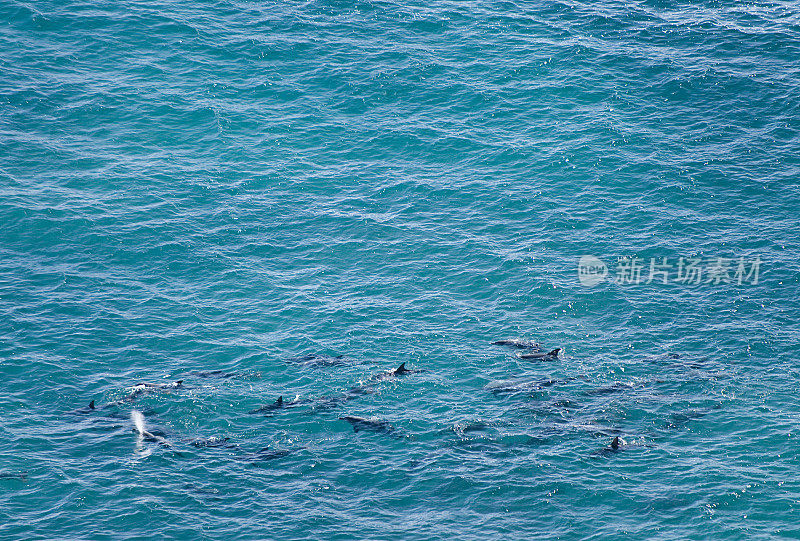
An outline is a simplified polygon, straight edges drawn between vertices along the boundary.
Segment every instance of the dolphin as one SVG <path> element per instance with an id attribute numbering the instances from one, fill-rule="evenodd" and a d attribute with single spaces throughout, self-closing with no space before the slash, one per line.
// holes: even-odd
<path id="1" fill-rule="evenodd" d="M 238 448 L 238 445 L 231 443 L 229 437 L 211 437 L 209 438 L 201 438 L 190 440 L 186 443 L 198 448 Z"/>
<path id="2" fill-rule="evenodd" d="M 167 383 L 152 383 L 146 382 L 138 383 L 133 386 L 134 389 L 153 389 L 157 390 L 172 389 L 181 387 L 183 383 L 183 380 L 178 380 L 173 382 Z"/>
<path id="3" fill-rule="evenodd" d="M 323 367 L 339 366 L 345 364 L 344 355 L 338 355 L 332 356 L 324 354 L 309 354 L 287 359 L 286 362 L 296 364 L 305 367 L 312 367 L 316 368 Z"/>
<path id="4" fill-rule="evenodd" d="M 81 414 L 87 414 L 92 412 L 96 409 L 95 400 L 91 400 L 88 404 L 88 405 L 73 411 L 72 413 Z"/>
<path id="5" fill-rule="evenodd" d="M 406 374 L 420 372 L 423 370 L 411 369 L 406 368 L 406 363 L 404 362 L 393 370 L 386 371 L 375 374 L 369 379 L 372 381 L 380 381 L 396 377 L 402 376 Z"/>
<path id="6" fill-rule="evenodd" d="M 333 409 L 344 403 L 362 396 L 373 394 L 377 391 L 375 385 L 357 385 L 352 387 L 347 391 L 337 395 L 329 395 L 320 397 L 313 401 L 312 406 L 312 410 L 328 410 Z"/>
<path id="7" fill-rule="evenodd" d="M 619 436 L 615 436 L 611 442 L 608 447 L 605 447 L 593 453 L 595 455 L 606 456 L 610 456 L 615 454 L 619 452 L 621 447 L 624 443 Z"/>
<path id="8" fill-rule="evenodd" d="M 254 465 L 260 462 L 272 460 L 284 457 L 290 454 L 291 450 L 271 449 L 269 447 L 265 447 L 255 452 L 248 453 L 237 458 L 238 461 L 249 462 Z"/>
<path id="9" fill-rule="evenodd" d="M 519 349 L 531 349 L 538 350 L 540 346 L 538 343 L 526 340 L 516 339 L 504 339 L 491 342 L 492 345 L 506 346 Z"/>
<path id="10" fill-rule="evenodd" d="M 130 414 L 131 421 L 134 423 L 134 429 L 138 434 L 139 444 L 145 441 L 155 442 L 163 446 L 174 450 L 174 446 L 163 436 L 163 432 L 147 429 L 144 416 L 139 410 L 132 410 Z M 207 438 L 183 439 L 182 442 L 198 448 L 231 448 L 238 449 L 238 445 L 230 442 L 230 437 L 223 437 L 214 436 Z M 181 453 L 176 454 L 181 455 Z"/>
<path id="11" fill-rule="evenodd" d="M 310 410 L 308 413 L 313 413 L 318 410 L 320 411 L 324 411 L 333 409 L 348 399 L 346 393 L 341 395 L 327 396 L 323 396 L 314 400 Z"/>
<path id="12" fill-rule="evenodd" d="M 128 394 L 119 400 L 106 404 L 106 406 L 119 406 L 125 403 L 132 402 L 142 395 L 154 392 L 183 388 L 183 379 L 168 383 L 138 383 L 133 386 Z"/>
<path id="13" fill-rule="evenodd" d="M 395 437 L 403 437 L 389 422 L 376 417 L 367 418 L 356 416 L 346 415 L 338 417 L 341 420 L 345 420 L 351 424 L 355 432 L 362 430 L 366 430 L 374 432 L 386 434 Z"/>
<path id="14" fill-rule="evenodd" d="M 118 407 L 123 403 L 115 402 L 102 405 L 97 404 L 95 400 L 91 400 L 88 405 L 71 411 L 70 414 L 76 416 L 76 422 L 85 423 L 87 429 L 96 432 L 102 432 L 115 431 L 129 427 L 131 419 L 129 410 Z M 145 416 L 157 413 L 151 408 L 140 408 L 140 412 Z M 159 436 L 159 431 L 155 430 L 149 431 Z"/>
<path id="15" fill-rule="evenodd" d="M 270 404 L 264 405 L 249 412 L 251 414 L 255 414 L 259 413 L 270 412 L 286 408 L 299 403 L 299 401 L 297 398 L 291 402 L 287 403 L 281 395 L 276 401 Z"/>
<path id="16" fill-rule="evenodd" d="M 239 374 L 232 372 L 227 372 L 223 370 L 210 370 L 206 371 L 199 371 L 189 372 L 187 375 L 202 378 L 216 378 L 225 379 L 237 377 Z"/>
<path id="17" fill-rule="evenodd" d="M 425 371 L 420 369 L 410 369 L 405 367 L 405 361 L 395 369 L 381 372 L 371 376 L 367 383 L 360 383 L 353 386 L 345 392 L 337 395 L 329 395 L 320 397 L 312 402 L 312 410 L 327 410 L 332 409 L 344 403 L 362 396 L 373 394 L 377 391 L 376 383 L 410 374 Z"/>
<path id="18" fill-rule="evenodd" d="M 136 431 L 138 432 L 140 441 L 153 441 L 168 448 L 172 448 L 172 445 L 163 437 L 159 435 L 156 435 L 146 429 L 145 419 L 141 412 L 137 410 L 132 410 L 130 416 Z"/>
<path id="19" fill-rule="evenodd" d="M 544 360 L 542 361 L 556 360 L 562 348 L 557 348 L 547 353 L 541 352 L 518 354 L 517 357 L 521 359 L 532 360 Z"/>
<path id="20" fill-rule="evenodd" d="M 484 386 L 484 390 L 488 390 L 495 394 L 514 393 L 529 391 L 535 391 L 553 386 L 571 382 L 579 379 L 586 380 L 586 376 L 571 376 L 566 378 L 556 379 L 543 379 L 527 377 L 528 378 L 516 378 L 504 380 L 495 380 L 490 382 Z"/>
<path id="21" fill-rule="evenodd" d="M 27 472 L 0 472 L 0 480 L 9 479 L 19 480 L 24 481 L 27 479 Z"/>
<path id="22" fill-rule="evenodd" d="M 634 388 L 634 385 L 630 384 L 617 382 L 611 385 L 588 390 L 584 391 L 584 395 L 595 396 L 601 396 L 629 390 Z"/>
<path id="23" fill-rule="evenodd" d="M 712 410 L 721 409 L 722 405 L 720 404 L 715 404 L 710 408 L 696 409 L 696 408 L 670 414 L 669 419 L 664 425 L 664 428 L 675 429 L 686 425 L 695 420 L 700 419 L 709 414 Z"/>

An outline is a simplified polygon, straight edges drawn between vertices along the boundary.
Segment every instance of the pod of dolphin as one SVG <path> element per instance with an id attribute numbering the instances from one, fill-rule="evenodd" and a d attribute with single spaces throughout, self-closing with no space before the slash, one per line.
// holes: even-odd
<path id="1" fill-rule="evenodd" d="M 336 408 L 357 398 L 377 392 L 377 383 L 425 371 L 420 369 L 407 368 L 405 362 L 394 369 L 375 373 L 367 380 L 354 385 L 344 392 L 311 399 L 286 399 L 281 395 L 275 400 L 249 411 L 248 414 L 273 415 L 281 411 L 303 405 L 308 406 L 311 411 L 324 411 Z M 118 410 L 147 394 L 178 391 L 185 388 L 183 379 L 167 383 L 138 383 L 130 388 L 125 396 L 98 407 L 93 399 L 87 406 L 76 411 L 81 414 L 92 414 L 102 410 L 113 410 L 109 416 L 118 419 L 123 416 Z M 244 451 L 228 437 L 213 437 L 202 439 L 183 439 L 183 443 L 197 448 L 212 447 L 233 449 L 240 452 L 237 460 L 254 463 L 280 458 L 289 454 L 292 450 L 263 448 L 253 452 Z M 508 347 L 517 350 L 516 357 L 523 360 L 549 362 L 558 360 L 561 348 L 545 351 L 541 349 L 538 343 L 515 339 L 491 341 L 492 345 Z M 342 414 L 338 419 L 350 424 L 355 432 L 364 431 L 379 433 L 394 438 L 402 439 L 410 437 L 385 419 Z M 574 380 L 579 377 L 572 377 L 561 380 L 511 380 L 490 382 L 484 389 L 496 394 L 531 389 L 539 389 Z M 151 442 L 178 452 L 166 434 L 147 427 L 143 412 L 132 408 L 129 415 L 139 442 Z M 327 367 L 340 365 L 346 362 L 343 355 L 335 356 L 311 354 L 292 358 L 287 361 L 306 367 Z M 199 378 L 234 378 L 239 374 L 220 370 L 190 372 L 189 375 Z M 619 436 L 615 436 L 608 446 L 596 451 L 595 455 L 609 456 L 620 451 L 625 443 Z M 471 430 L 471 425 L 463 428 L 464 432 Z"/>

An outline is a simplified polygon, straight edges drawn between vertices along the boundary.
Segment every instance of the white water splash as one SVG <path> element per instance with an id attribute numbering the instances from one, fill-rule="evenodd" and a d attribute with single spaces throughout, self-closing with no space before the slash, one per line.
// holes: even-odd
<path id="1" fill-rule="evenodd" d="M 137 460 L 148 456 L 152 453 L 152 449 L 148 446 L 145 446 L 145 436 L 148 432 L 146 430 L 145 420 L 143 414 L 136 410 L 132 410 L 130 416 L 131 419 L 138 433 L 134 453 Z"/>
<path id="2" fill-rule="evenodd" d="M 144 437 L 146 431 L 145 424 L 145 420 L 143 414 L 137 410 L 132 410 L 130 415 L 131 419 L 139 434 L 140 439 Z"/>

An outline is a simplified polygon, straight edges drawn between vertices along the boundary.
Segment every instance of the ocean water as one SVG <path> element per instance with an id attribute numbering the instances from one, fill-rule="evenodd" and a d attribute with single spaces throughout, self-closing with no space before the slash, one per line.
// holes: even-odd
<path id="1" fill-rule="evenodd" d="M 262 539 L 765 539 L 800 536 L 800 181 L 800 8 L 796 2 L 514 1 L 110 2 L 0 0 L 0 538 L 9 539 L 257 538 Z M 545 351 L 562 347 L 559 358 L 523 359 L 520 350 L 490 344 L 505 337 L 537 340 Z M 385 420 L 354 432 L 345 415 Z M 414 373 L 369 379 L 404 362 Z M 251 414 L 282 396 L 285 407 Z M 141 412 L 144 435 L 130 417 Z"/>

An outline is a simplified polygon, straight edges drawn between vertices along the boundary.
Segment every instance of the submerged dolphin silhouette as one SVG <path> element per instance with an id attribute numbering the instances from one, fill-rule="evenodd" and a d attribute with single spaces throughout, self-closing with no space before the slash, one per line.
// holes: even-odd
<path id="1" fill-rule="evenodd" d="M 237 377 L 239 374 L 235 372 L 227 372 L 223 370 L 219 370 L 196 371 L 190 372 L 186 375 L 202 378 L 217 378 L 224 379 Z"/>
<path id="2" fill-rule="evenodd" d="M 325 354 L 307 354 L 300 356 L 286 359 L 286 362 L 291 363 L 298 364 L 304 367 L 324 367 L 339 366 L 345 364 L 344 355 L 337 355 L 333 356 Z"/>
<path id="3" fill-rule="evenodd" d="M 256 465 L 257 463 L 281 458 L 291 454 L 292 450 L 280 449 L 270 449 L 269 447 L 265 447 L 259 450 L 237 457 L 236 460 L 243 462 L 249 462 L 253 465 Z"/>
<path id="4" fill-rule="evenodd" d="M 340 420 L 344 420 L 350 423 L 354 430 L 354 432 L 358 432 L 360 430 L 366 430 L 374 432 L 386 434 L 395 437 L 403 437 L 388 421 L 375 417 L 367 418 L 349 415 L 339 417 Z"/>
<path id="5" fill-rule="evenodd" d="M 24 472 L 0 472 L 0 480 L 5 479 L 11 479 L 25 481 L 27 478 L 27 472 L 23 471 Z"/>
<path id="6" fill-rule="evenodd" d="M 557 348 L 547 353 L 542 352 L 530 353 L 518 354 L 517 357 L 521 359 L 532 360 L 532 359 L 541 360 L 553 360 L 557 359 L 561 348 Z"/>
<path id="7" fill-rule="evenodd" d="M 635 388 L 634 385 L 625 383 L 618 382 L 608 386 L 591 389 L 584 391 L 584 394 L 591 396 L 599 396 L 621 392 Z"/>
<path id="8" fill-rule="evenodd" d="M 186 442 L 189 444 L 198 448 L 232 448 L 236 449 L 240 446 L 231 442 L 229 437 L 215 437 L 193 439 Z"/>
<path id="9" fill-rule="evenodd" d="M 522 349 L 534 349 L 538 350 L 540 346 L 538 343 L 526 340 L 516 339 L 504 339 L 502 340 L 498 340 L 490 343 L 493 345 L 508 346 L 513 348 Z"/>
<path id="10" fill-rule="evenodd" d="M 571 376 L 566 378 L 556 379 L 543 379 L 536 377 L 523 377 L 504 380 L 494 380 L 485 385 L 484 389 L 490 391 L 495 394 L 531 392 L 546 388 L 571 382 L 579 379 L 586 380 L 586 376 Z"/>

